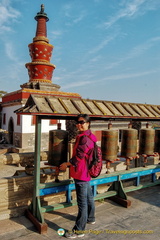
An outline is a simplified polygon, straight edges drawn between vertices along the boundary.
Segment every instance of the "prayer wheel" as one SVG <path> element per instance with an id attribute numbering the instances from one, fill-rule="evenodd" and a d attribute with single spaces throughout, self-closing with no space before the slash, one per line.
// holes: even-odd
<path id="1" fill-rule="evenodd" d="M 122 134 L 121 151 L 121 157 L 130 158 L 135 158 L 137 154 L 137 145 L 138 131 L 135 129 L 124 129 L 123 131 L 122 129 Z"/>
<path id="2" fill-rule="evenodd" d="M 160 130 L 155 130 L 155 141 L 154 152 L 156 152 L 160 154 Z"/>
<path id="3" fill-rule="evenodd" d="M 68 132 L 64 130 L 61 130 L 60 125 L 59 123 L 57 130 L 51 130 L 49 133 L 49 155 L 48 164 L 51 165 L 59 167 L 63 162 L 67 162 L 68 150 Z"/>
<path id="4" fill-rule="evenodd" d="M 144 128 L 146 129 L 141 129 L 140 131 L 139 146 L 139 153 L 140 155 L 144 154 L 149 155 L 153 155 L 154 151 L 154 146 L 155 134 L 155 130 L 151 128 Z"/>
<path id="5" fill-rule="evenodd" d="M 113 161 L 117 159 L 118 145 L 118 130 L 114 130 L 111 129 L 104 131 L 102 131 L 101 148 L 102 150 L 102 159 L 104 160 Z"/>

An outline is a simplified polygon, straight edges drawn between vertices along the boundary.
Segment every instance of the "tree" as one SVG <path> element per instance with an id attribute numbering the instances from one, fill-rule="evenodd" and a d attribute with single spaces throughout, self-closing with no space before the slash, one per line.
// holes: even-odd
<path id="1" fill-rule="evenodd" d="M 1 89 L 0 94 L 0 98 L 4 96 L 7 92 L 6 91 L 2 91 Z"/>

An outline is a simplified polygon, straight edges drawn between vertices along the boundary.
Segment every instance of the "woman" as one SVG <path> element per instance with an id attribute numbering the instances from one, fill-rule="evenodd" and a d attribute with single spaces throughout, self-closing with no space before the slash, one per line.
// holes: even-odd
<path id="1" fill-rule="evenodd" d="M 73 228 L 71 233 L 66 233 L 66 237 L 69 238 L 83 237 L 86 223 L 95 224 L 95 209 L 94 200 L 90 183 L 91 178 L 88 172 L 88 167 L 87 162 L 91 154 L 94 147 L 94 142 L 96 142 L 96 136 L 91 133 L 90 126 L 90 117 L 86 114 L 81 114 L 77 116 L 77 121 L 76 125 L 80 133 L 77 135 L 75 145 L 73 151 L 73 156 L 69 162 L 62 163 L 60 166 L 60 170 L 66 170 L 67 167 L 70 166 L 70 175 L 73 179 L 74 177 L 76 192 L 78 208 L 78 213 L 75 224 Z"/>

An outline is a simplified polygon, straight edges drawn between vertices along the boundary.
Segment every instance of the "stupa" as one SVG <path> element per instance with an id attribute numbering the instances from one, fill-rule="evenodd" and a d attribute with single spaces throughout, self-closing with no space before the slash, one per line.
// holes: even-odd
<path id="1" fill-rule="evenodd" d="M 2 129 L 8 131 L 8 143 L 12 144 L 16 147 L 24 150 L 25 151 L 32 151 L 34 147 L 35 131 L 35 116 L 21 116 L 16 114 L 15 111 L 20 108 L 24 106 L 30 95 L 33 94 L 52 96 L 63 96 L 71 98 L 74 97 L 78 98 L 81 96 L 76 93 L 70 93 L 59 91 L 60 86 L 52 83 L 52 78 L 53 72 L 56 66 L 50 62 L 54 46 L 49 43 L 49 39 L 47 37 L 47 22 L 50 20 L 44 10 L 44 6 L 42 3 L 40 11 L 35 17 L 37 24 L 35 37 L 33 38 L 33 42 L 28 45 L 29 49 L 29 53 L 31 58 L 31 62 L 25 64 L 28 71 L 29 78 L 28 82 L 21 85 L 21 89 L 7 94 L 3 96 L 2 101 Z M 48 134 L 50 130 L 56 129 L 57 125 L 57 120 L 50 119 L 52 120 L 43 120 L 42 127 L 42 150 L 48 150 Z M 65 121 L 61 119 L 62 129 L 65 128 Z"/>

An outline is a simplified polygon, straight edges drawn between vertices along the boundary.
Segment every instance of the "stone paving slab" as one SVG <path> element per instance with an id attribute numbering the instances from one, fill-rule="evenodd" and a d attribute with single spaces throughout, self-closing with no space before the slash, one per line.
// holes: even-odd
<path id="1" fill-rule="evenodd" d="M 96 225 L 87 225 L 86 230 L 86 234 L 82 239 L 91 240 L 89 239 L 95 240 L 99 239 L 100 240 L 129 240 L 127 239 L 136 240 L 155 240 L 160 239 L 160 185 L 151 187 L 128 193 L 128 198 L 132 202 L 130 208 L 125 208 L 115 203 L 108 199 L 106 199 L 102 202 L 96 202 Z M 40 240 L 52 240 L 65 239 L 64 236 L 59 236 L 56 231 L 60 228 L 71 230 L 74 224 L 77 210 L 77 206 L 59 210 L 45 214 L 45 220 L 48 225 L 48 229 L 47 234 L 40 235 L 30 221 L 24 217 L 7 220 L 0 221 L 0 239 L 5 240 L 36 240 L 37 237 Z"/>

